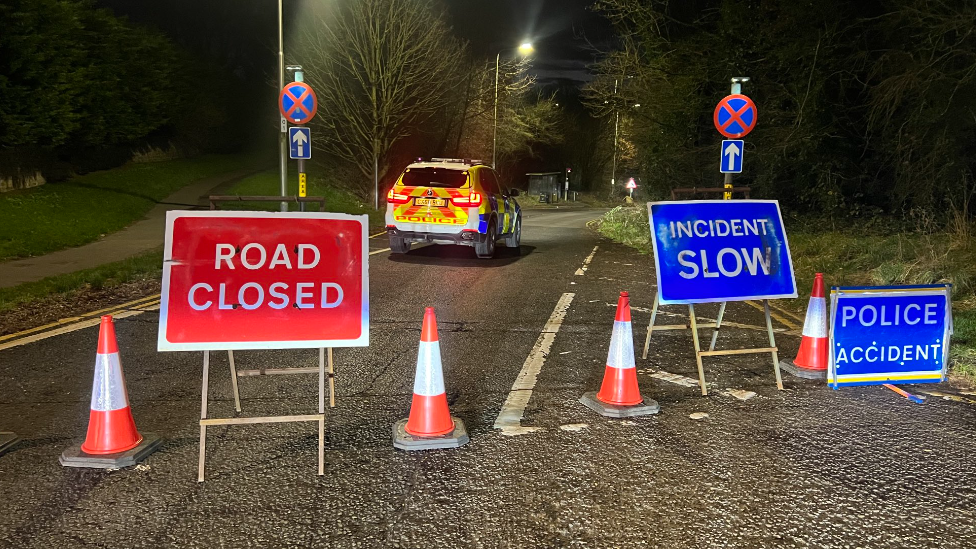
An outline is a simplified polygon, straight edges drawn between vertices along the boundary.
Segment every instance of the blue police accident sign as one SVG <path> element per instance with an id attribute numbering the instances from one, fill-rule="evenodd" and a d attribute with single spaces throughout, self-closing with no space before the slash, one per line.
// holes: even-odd
<path id="1" fill-rule="evenodd" d="M 661 304 L 700 303 L 757 299 L 796 298 L 797 292 L 789 248 L 777 200 L 709 200 L 705 201 L 655 202 L 648 204 L 651 234 L 655 257 L 659 296 Z"/>
<path id="2" fill-rule="evenodd" d="M 290 159 L 311 159 L 310 129 L 305 127 L 289 127 Z"/>
<path id="3" fill-rule="evenodd" d="M 835 389 L 842 386 L 869 385 L 904 382 L 913 383 L 940 382 L 945 380 L 950 336 L 952 332 L 950 285 L 928 285 L 922 286 L 879 287 L 834 287 L 831 294 L 830 360 L 828 370 L 828 384 Z"/>
<path id="4" fill-rule="evenodd" d="M 744 150 L 744 140 L 722 140 L 721 154 L 720 173 L 742 173 L 742 162 Z"/>

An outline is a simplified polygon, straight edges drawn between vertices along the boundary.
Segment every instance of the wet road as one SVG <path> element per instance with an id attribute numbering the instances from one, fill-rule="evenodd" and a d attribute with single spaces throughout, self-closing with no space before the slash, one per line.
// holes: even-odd
<path id="1" fill-rule="evenodd" d="M 216 427 L 209 431 L 207 482 L 196 483 L 201 353 L 157 353 L 155 311 L 116 321 L 132 407 L 140 430 L 165 436 L 164 447 L 136 468 L 111 472 L 61 468 L 56 457 L 86 431 L 97 328 L 88 328 L 0 351 L 0 428 L 18 432 L 25 440 L 0 459 L 0 546 L 7 547 L 709 547 L 976 547 L 975 405 L 931 397 L 919 406 L 877 387 L 830 390 L 821 383 L 784 377 L 785 391 L 776 391 L 771 363 L 765 355 L 707 358 L 708 397 L 686 381 L 698 378 L 689 333 L 678 331 L 655 333 L 648 360 L 637 360 L 641 390 L 662 404 L 660 415 L 622 420 L 603 419 L 577 402 L 601 382 L 618 291 L 631 291 L 637 348 L 642 343 L 654 292 L 652 259 L 601 238 L 584 226 L 597 211 L 533 211 L 526 217 L 522 253 L 480 262 L 469 248 L 425 247 L 399 257 L 383 252 L 371 257 L 371 347 L 337 350 L 337 407 L 327 411 L 326 475 L 315 476 L 317 435 L 311 424 Z M 409 453 L 392 448 L 390 427 L 408 414 L 423 307 L 436 307 L 451 412 L 465 421 L 472 442 L 459 449 Z M 240 379 L 245 414 L 315 413 L 315 375 Z M 544 326 L 565 294 L 573 297 L 543 362 L 518 430 L 493 427 Z M 766 346 L 761 313 L 746 304 L 731 304 L 726 317 L 744 327 L 721 335 L 718 347 Z M 314 351 L 238 352 L 238 368 L 316 365 Z M 211 416 L 233 415 L 226 357 L 218 355 L 211 366 Z M 782 314 L 777 338 L 784 358 L 794 354 L 800 339 Z M 686 322 L 685 310 L 671 306 L 661 321 Z M 699 314 L 713 319 L 718 307 L 702 306 Z"/>

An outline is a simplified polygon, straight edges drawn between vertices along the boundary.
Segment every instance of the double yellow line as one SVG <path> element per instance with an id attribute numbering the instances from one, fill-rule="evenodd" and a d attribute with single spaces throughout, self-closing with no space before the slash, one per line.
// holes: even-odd
<path id="1" fill-rule="evenodd" d="M 794 331 L 802 329 L 803 319 L 799 317 L 795 314 L 778 306 L 772 301 L 770 301 L 770 316 Z M 755 301 L 745 301 L 745 303 L 760 311 L 764 311 L 762 304 Z"/>
<path id="2" fill-rule="evenodd" d="M 156 294 L 151 296 L 76 316 L 62 319 L 58 321 L 8 335 L 0 336 L 0 350 L 14 347 L 58 335 L 97 325 L 102 315 L 110 315 L 116 318 L 123 318 L 158 309 L 160 305 L 160 295 Z"/>

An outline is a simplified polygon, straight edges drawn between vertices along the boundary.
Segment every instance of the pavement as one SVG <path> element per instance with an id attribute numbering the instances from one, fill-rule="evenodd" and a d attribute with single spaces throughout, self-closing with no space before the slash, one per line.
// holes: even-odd
<path id="1" fill-rule="evenodd" d="M 173 193 L 151 209 L 144 218 L 121 230 L 92 243 L 39 256 L 0 262 L 0 288 L 5 288 L 54 276 L 96 267 L 128 258 L 161 246 L 163 242 L 166 211 L 181 209 L 194 209 L 208 206 L 207 197 L 216 189 L 221 188 L 259 171 L 251 168 L 202 179 L 194 182 Z"/>
<path id="2" fill-rule="evenodd" d="M 606 240 L 585 226 L 599 211 L 534 211 L 526 213 L 522 252 L 479 261 L 470 248 L 424 246 L 404 256 L 390 255 L 383 237 L 370 240 L 371 346 L 336 350 L 336 406 L 326 412 L 325 476 L 316 476 L 317 433 L 313 423 L 210 427 L 206 483 L 196 483 L 202 353 L 156 353 L 157 313 L 154 307 L 135 307 L 115 323 L 130 400 L 139 430 L 164 436 L 163 447 L 137 467 L 111 471 L 61 468 L 57 456 L 86 435 L 97 327 L 88 325 L 47 336 L 8 340 L 0 350 L 0 429 L 16 432 L 24 440 L 0 458 L 0 547 L 484 547 L 662 547 L 968 548 L 976 546 L 976 437 L 976 399 L 941 386 L 911 386 L 911 392 L 942 391 L 919 406 L 881 387 L 827 388 L 823 382 L 784 377 L 785 390 L 777 391 L 769 355 L 710 357 L 704 363 L 710 395 L 700 395 L 690 333 L 678 330 L 655 333 L 647 360 L 639 356 L 655 291 L 652 258 Z M 392 447 L 391 426 L 408 415 L 424 306 L 435 306 L 450 410 L 465 422 L 471 442 L 458 449 L 405 452 Z M 660 414 L 626 419 L 604 419 L 578 402 L 581 394 L 598 389 L 604 370 L 619 291 L 630 291 L 640 391 L 661 404 Z M 317 407 L 316 375 L 240 378 L 244 415 L 313 413 Z M 719 335 L 718 348 L 767 346 L 761 312 L 747 303 L 731 303 L 725 317 L 737 327 Z M 238 368 L 315 366 L 316 351 L 235 352 Z M 211 363 L 210 416 L 234 415 L 226 356 L 217 353 Z M 797 319 L 780 310 L 774 323 L 781 357 L 790 358 L 798 348 Z M 687 309 L 666 306 L 659 315 L 661 324 L 687 322 Z M 704 321 L 717 315 L 717 305 L 696 307 Z"/>

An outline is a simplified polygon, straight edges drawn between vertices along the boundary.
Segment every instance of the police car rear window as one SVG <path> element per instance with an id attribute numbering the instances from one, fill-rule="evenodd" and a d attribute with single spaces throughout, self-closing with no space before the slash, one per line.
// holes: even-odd
<path id="1" fill-rule="evenodd" d="M 413 168 L 405 172 L 402 179 L 403 185 L 408 186 L 434 187 L 443 188 L 460 188 L 467 182 L 467 171 L 437 168 Z"/>

